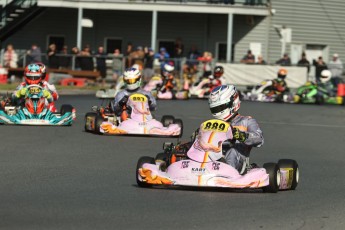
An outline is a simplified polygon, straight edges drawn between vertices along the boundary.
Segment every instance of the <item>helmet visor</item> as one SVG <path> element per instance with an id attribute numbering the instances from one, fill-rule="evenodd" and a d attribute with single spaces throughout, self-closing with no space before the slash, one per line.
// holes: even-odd
<path id="1" fill-rule="evenodd" d="M 220 105 L 210 108 L 212 114 L 216 114 L 225 110 L 229 108 L 230 108 L 232 103 L 230 105 L 230 101 L 229 103 L 227 103 Z"/>
<path id="2" fill-rule="evenodd" d="M 38 80 L 42 77 L 39 75 L 34 75 L 30 76 L 27 76 L 25 77 L 31 80 Z"/>
<path id="3" fill-rule="evenodd" d="M 134 84 L 140 80 L 140 77 L 136 77 L 138 78 L 126 79 L 123 80 L 128 84 Z"/>

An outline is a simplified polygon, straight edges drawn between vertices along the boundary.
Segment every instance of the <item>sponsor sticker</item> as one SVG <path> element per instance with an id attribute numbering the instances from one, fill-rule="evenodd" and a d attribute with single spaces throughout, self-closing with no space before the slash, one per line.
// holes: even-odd
<path id="1" fill-rule="evenodd" d="M 145 102 L 147 101 L 147 97 L 145 95 L 141 94 L 133 94 L 128 98 L 134 102 Z"/>

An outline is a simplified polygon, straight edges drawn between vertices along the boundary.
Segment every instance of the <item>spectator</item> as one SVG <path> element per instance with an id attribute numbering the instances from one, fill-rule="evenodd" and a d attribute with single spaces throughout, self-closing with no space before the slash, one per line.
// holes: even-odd
<path id="1" fill-rule="evenodd" d="M 277 61 L 276 60 L 276 64 L 278 64 L 282 66 L 290 66 L 291 64 L 291 60 L 287 53 L 285 53 L 282 58 Z"/>
<path id="2" fill-rule="evenodd" d="M 96 55 L 97 72 L 98 70 L 100 73 L 101 79 L 102 77 L 101 87 L 103 87 L 105 86 L 106 70 L 106 53 L 104 52 L 104 48 L 103 46 L 99 46 Z"/>
<path id="3" fill-rule="evenodd" d="M 145 54 L 142 47 L 140 46 L 138 46 L 134 52 L 131 52 L 131 54 L 129 56 L 131 60 L 132 65 L 136 64 L 140 66 L 140 70 L 142 70 L 144 65 L 144 60 Z"/>
<path id="4" fill-rule="evenodd" d="M 17 63 L 18 59 L 18 56 L 14 49 L 12 44 L 8 44 L 6 50 L 4 54 L 4 67 L 9 68 L 16 68 L 18 67 Z"/>
<path id="5" fill-rule="evenodd" d="M 31 49 L 27 51 L 28 58 L 28 62 L 31 64 L 32 63 L 40 63 L 42 62 L 41 51 L 41 50 L 36 44 L 32 44 Z"/>
<path id="6" fill-rule="evenodd" d="M 154 59 L 158 61 L 160 65 L 160 68 L 163 69 L 164 64 L 169 60 L 166 60 L 170 58 L 169 52 L 168 54 L 166 50 L 164 47 L 161 47 L 160 50 L 160 52 L 155 54 L 154 57 Z"/>
<path id="7" fill-rule="evenodd" d="M 317 82 L 321 81 L 320 80 L 321 72 L 326 69 L 327 69 L 327 65 L 326 64 L 323 60 L 322 56 L 319 56 L 317 62 L 314 58 L 313 63 L 313 64 L 315 67 L 315 77 Z"/>
<path id="8" fill-rule="evenodd" d="M 48 48 L 47 54 L 48 56 L 48 62 L 49 68 L 56 69 L 60 68 L 59 67 L 59 57 L 55 55 L 57 54 L 56 45 L 54 44 L 50 44 Z"/>
<path id="9" fill-rule="evenodd" d="M 191 49 L 188 54 L 187 56 L 187 60 L 186 65 L 184 68 L 184 69 L 188 67 L 191 68 L 195 68 L 193 69 L 197 70 L 198 61 L 196 60 L 201 56 L 199 51 L 198 51 L 196 46 L 194 45 L 192 45 Z"/>
<path id="10" fill-rule="evenodd" d="M 127 46 L 126 51 L 124 53 L 125 57 L 126 55 L 126 60 L 125 67 L 128 68 L 132 66 L 132 60 L 130 59 L 130 55 L 133 51 L 133 47 L 132 43 L 128 43 Z"/>
<path id="11" fill-rule="evenodd" d="M 180 73 L 181 67 L 181 58 L 183 57 L 184 49 L 184 44 L 183 46 L 181 38 L 177 38 L 174 45 L 174 52 L 173 56 L 175 59 L 175 65 L 177 73 Z"/>
<path id="12" fill-rule="evenodd" d="M 246 55 L 241 59 L 241 63 L 250 64 L 256 63 L 255 62 L 255 56 L 253 55 L 251 50 L 248 50 Z"/>
<path id="13" fill-rule="evenodd" d="M 203 64 L 203 77 L 206 78 L 211 75 L 212 75 L 212 70 L 211 66 L 212 58 L 212 53 L 206 51 L 206 52 L 203 53 L 203 56 L 198 58 L 197 60 L 202 62 Z"/>
<path id="14" fill-rule="evenodd" d="M 73 47 L 71 51 L 71 53 L 73 56 L 74 64 L 72 64 L 72 69 L 78 70 L 82 69 L 80 67 L 80 61 L 79 54 L 80 56 L 80 51 L 78 47 Z"/>
<path id="15" fill-rule="evenodd" d="M 68 69 L 70 66 L 71 61 L 71 57 L 69 55 L 68 51 L 68 47 L 65 45 L 64 44 L 62 51 L 60 53 L 61 56 L 59 56 L 59 67 L 63 69 Z"/>
<path id="16" fill-rule="evenodd" d="M 231 4 L 231 5 L 235 4 L 235 0 L 224 0 L 224 4 Z"/>
<path id="17" fill-rule="evenodd" d="M 79 61 L 81 62 L 79 62 L 81 70 L 92 71 L 94 70 L 94 66 L 93 59 L 91 56 L 90 48 L 89 45 L 86 45 L 82 51 L 80 52 Z"/>
<path id="18" fill-rule="evenodd" d="M 119 76 L 121 75 L 122 71 L 122 67 L 123 63 L 122 61 L 123 55 L 121 54 L 119 49 L 115 49 L 113 55 L 113 78 L 115 82 L 115 86 Z"/>
<path id="19" fill-rule="evenodd" d="M 153 64 L 154 58 L 154 52 L 152 48 L 149 48 L 145 47 L 144 52 L 145 50 L 144 67 L 143 74 L 143 78 L 144 82 L 149 82 L 149 81 L 152 77 L 154 74 Z"/>
<path id="20" fill-rule="evenodd" d="M 310 68 L 310 63 L 307 59 L 306 56 L 307 55 L 303 52 L 300 60 L 298 61 L 297 66 L 303 66 L 307 67 L 307 70 L 309 74 Z"/>
<path id="21" fill-rule="evenodd" d="M 263 59 L 263 56 L 259 54 L 258 56 L 258 60 L 257 60 L 256 64 L 265 65 L 268 63 Z"/>
<path id="22" fill-rule="evenodd" d="M 332 77 L 332 78 L 341 77 L 343 73 L 343 65 L 340 59 L 339 60 L 339 56 L 336 52 L 333 56 L 332 60 L 330 61 L 328 65 L 328 69 L 331 71 Z"/>

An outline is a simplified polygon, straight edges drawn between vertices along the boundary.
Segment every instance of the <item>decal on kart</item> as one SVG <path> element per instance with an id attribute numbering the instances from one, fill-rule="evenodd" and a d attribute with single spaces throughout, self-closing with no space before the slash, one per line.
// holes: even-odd
<path id="1" fill-rule="evenodd" d="M 134 102 L 145 102 L 147 101 L 147 97 L 142 94 L 133 94 L 128 98 Z"/>
<path id="2" fill-rule="evenodd" d="M 220 120 L 212 119 L 214 120 L 209 120 L 203 123 L 202 126 L 202 130 L 205 131 L 211 131 L 222 132 L 226 132 L 228 129 L 230 125 L 226 122 Z"/>

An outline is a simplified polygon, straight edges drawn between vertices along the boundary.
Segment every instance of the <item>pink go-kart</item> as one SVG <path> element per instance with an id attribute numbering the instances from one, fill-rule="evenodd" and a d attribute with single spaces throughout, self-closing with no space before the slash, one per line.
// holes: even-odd
<path id="1" fill-rule="evenodd" d="M 164 143 L 163 148 L 165 152 L 157 154 L 156 158 L 148 157 L 141 157 L 138 161 L 136 172 L 136 178 L 137 184 L 141 187 L 164 186 L 181 186 L 204 187 L 214 187 L 244 189 L 261 189 L 265 192 L 270 192 L 275 193 L 279 190 L 293 190 L 297 187 L 299 178 L 299 171 L 297 162 L 295 160 L 285 159 L 279 160 L 278 163 L 265 163 L 262 168 L 250 163 L 247 157 L 241 174 L 231 166 L 226 164 L 222 156 L 232 144 L 232 135 L 231 126 L 227 123 L 220 120 L 208 120 L 201 124 L 199 132 L 194 141 L 174 146 L 172 143 Z"/>
<path id="2" fill-rule="evenodd" d="M 119 118 L 116 116 L 113 110 L 112 100 L 108 103 L 102 103 L 102 106 L 93 106 L 93 112 L 90 112 L 85 115 L 85 131 L 99 134 L 114 135 L 143 135 L 167 137 L 181 137 L 183 133 L 183 123 L 181 119 L 176 119 L 172 116 L 166 115 L 162 117 L 161 122 L 154 119 L 150 111 L 147 97 L 142 94 L 136 93 L 129 96 L 126 106 L 124 106 L 122 114 Z"/>

